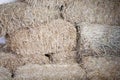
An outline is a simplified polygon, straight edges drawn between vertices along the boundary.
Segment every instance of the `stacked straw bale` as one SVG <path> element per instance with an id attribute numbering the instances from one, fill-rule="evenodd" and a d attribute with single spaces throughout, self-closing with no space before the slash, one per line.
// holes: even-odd
<path id="1" fill-rule="evenodd" d="M 75 0 L 72 2 L 68 5 L 67 5 L 66 9 L 63 10 L 63 13 L 64 17 L 66 20 L 71 22 L 74 23 L 86 22 L 93 23 L 103 24 L 116 25 L 120 25 L 120 0 L 105 0 L 107 1 L 103 0 Z"/>
<path id="2" fill-rule="evenodd" d="M 62 53 L 64 57 L 65 56 L 68 55 L 72 53 L 73 50 L 74 52 L 76 45 L 76 31 L 75 27 L 71 24 L 61 19 L 57 19 L 59 20 L 54 20 L 51 22 L 45 25 L 42 25 L 38 27 L 27 28 L 23 28 L 15 31 L 15 32 L 10 34 L 7 39 L 7 48 L 9 48 L 13 52 L 24 57 L 31 56 L 32 54 L 34 58 L 36 54 L 37 55 L 40 55 L 38 56 L 45 57 L 45 56 L 49 58 L 51 57 L 49 56 L 46 56 L 47 53 L 49 55 L 53 53 L 53 54 L 57 54 Z M 59 56 L 58 57 L 55 55 L 57 59 Z M 61 58 L 65 58 L 63 57 L 61 56 Z M 75 54 L 76 53 L 72 54 L 75 55 Z M 74 60 L 74 57 L 73 58 Z"/>
<path id="3" fill-rule="evenodd" d="M 120 26 L 112 26 L 106 25 L 96 24 L 82 23 L 78 26 L 80 26 L 79 33 L 80 31 L 80 37 L 82 38 L 78 39 L 81 41 L 79 41 L 79 45 L 81 45 L 79 49 L 84 53 L 87 53 L 87 55 L 94 55 L 92 54 L 103 55 L 105 54 L 120 56 Z"/>
<path id="4" fill-rule="evenodd" d="M 41 24 L 48 22 L 54 19 L 57 19 L 59 16 L 59 11 L 57 10 L 50 9 L 45 7 L 39 6 L 33 7 L 23 2 L 14 2 L 16 3 L 12 3 L 1 5 L 0 6 L 0 29 L 1 33 L 0 31 L 0 36 L 4 36 L 7 32 L 8 34 L 13 32 L 18 29 L 22 27 L 38 26 Z"/>
<path id="5" fill-rule="evenodd" d="M 6 36 L 7 41 L 5 50 L 11 51 L 7 53 L 3 52 L 0 52 L 0 80 L 11 80 L 11 76 L 15 80 L 119 80 L 120 78 L 120 63 L 119 65 L 120 60 L 119 55 L 120 57 L 120 0 L 21 0 L 21 2 L 17 2 L 0 5 L 0 36 Z M 82 63 L 80 65 L 76 63 L 78 58 Z M 96 53 L 98 55 L 104 55 L 103 57 L 99 56 L 95 57 Z M 12 74 L 7 71 L 10 70 Z M 7 68 L 5 69 L 1 67 Z M 82 54 L 82 59 L 81 57 Z"/>
<path id="6" fill-rule="evenodd" d="M 40 65 L 42 66 L 35 64 L 29 64 L 18 68 L 15 73 L 15 80 L 86 80 L 85 77 L 85 71 L 80 67 L 78 67 L 80 66 L 76 64 L 72 65 L 67 64 L 65 65 L 66 64 L 62 65 L 56 64 L 57 65 L 51 64 L 53 65 Z"/>
<path id="7" fill-rule="evenodd" d="M 83 64 L 86 72 L 87 74 L 88 79 L 91 80 L 119 80 L 120 78 L 120 62 L 119 64 L 120 60 L 120 57 L 112 56 L 100 57 L 98 58 L 90 56 L 89 57 L 85 57 L 83 60 Z"/>

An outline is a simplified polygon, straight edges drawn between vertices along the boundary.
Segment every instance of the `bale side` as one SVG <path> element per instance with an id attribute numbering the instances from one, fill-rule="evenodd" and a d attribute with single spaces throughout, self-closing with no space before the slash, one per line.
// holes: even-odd
<path id="1" fill-rule="evenodd" d="M 85 53 L 87 53 L 87 55 L 111 55 L 120 56 L 120 26 L 113 26 L 105 25 L 95 24 L 83 23 L 78 26 L 80 26 L 80 30 L 79 32 L 80 36 L 78 37 L 82 37 L 79 40 L 79 44 L 77 45 L 80 45 L 79 49 L 81 52 L 82 53 L 86 55 Z"/>
<path id="2" fill-rule="evenodd" d="M 0 36 L 4 36 L 7 32 L 8 34 L 13 32 L 18 29 L 22 27 L 28 27 L 32 26 L 30 27 L 38 26 L 47 22 L 49 22 L 53 20 L 58 18 L 59 16 L 59 11 L 57 10 L 50 9 L 46 7 L 44 7 L 40 5 L 36 7 L 32 7 L 29 5 L 25 3 L 21 2 L 14 2 L 16 3 L 12 3 L 1 5 L 0 6 L 0 31 L 3 31 L 1 32 L 0 32 Z"/>
<path id="3" fill-rule="evenodd" d="M 120 57 L 113 56 L 109 57 L 111 56 L 101 57 L 98 58 L 89 56 L 90 57 L 84 57 L 83 60 L 84 67 L 86 70 L 88 79 L 91 80 L 119 80 L 120 78 L 120 62 L 119 64 L 120 60 Z"/>
<path id="4" fill-rule="evenodd" d="M 76 44 L 76 30 L 74 26 L 68 22 L 67 22 L 63 20 L 59 19 L 57 20 L 53 20 L 52 22 L 45 25 L 42 25 L 38 27 L 28 28 L 23 28 L 15 31 L 14 33 L 10 34 L 8 38 L 7 37 L 7 42 L 8 48 L 9 48 L 14 52 L 23 56 L 25 56 L 31 54 L 44 54 L 55 53 L 62 52 L 67 51 L 65 52 L 69 51 L 69 52 L 73 50 L 75 50 Z"/>
<path id="5" fill-rule="evenodd" d="M 30 65 L 26 65 L 18 68 L 15 73 L 15 80 L 87 80 L 83 78 L 85 78 L 85 73 L 83 69 L 76 64 L 72 65 L 64 64 L 66 65 L 58 65 L 60 64 L 55 65 L 51 64 L 53 65 L 42 65 L 42 66 L 35 64 L 28 64 Z"/>
<path id="6" fill-rule="evenodd" d="M 73 23 L 77 23 L 86 22 L 93 23 L 104 24 L 115 25 L 119 26 L 120 24 L 120 0 L 75 0 L 69 4 L 66 8 L 65 10 L 64 8 L 63 14 L 65 19 Z"/>

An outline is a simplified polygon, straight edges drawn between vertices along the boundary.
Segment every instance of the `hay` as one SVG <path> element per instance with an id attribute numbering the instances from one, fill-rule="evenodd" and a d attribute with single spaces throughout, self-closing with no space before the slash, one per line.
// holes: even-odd
<path id="1" fill-rule="evenodd" d="M 9 35 L 8 39 L 7 37 L 7 42 L 8 48 L 9 48 L 14 52 L 23 56 L 25 56 L 31 54 L 42 54 L 55 53 L 67 51 L 71 51 L 75 49 L 76 45 L 76 30 L 73 25 L 63 20 L 59 19 L 57 20 L 55 20 L 50 23 L 48 23 L 48 24 L 37 27 L 29 28 L 25 28 L 17 30 L 13 33 Z"/>
<path id="2" fill-rule="evenodd" d="M 83 69 L 76 64 L 72 65 L 58 65 L 60 64 L 54 65 L 42 65 L 42 66 L 35 64 L 28 64 L 30 65 L 26 65 L 18 68 L 15 73 L 15 80 L 87 80 L 83 78 L 86 76 L 85 75 L 85 73 Z"/>
<path id="3" fill-rule="evenodd" d="M 23 57 L 18 55 L 15 55 L 12 53 L 3 52 L 1 49 L 0 54 L 0 66 L 4 67 L 11 71 L 12 72 L 13 72 L 17 69 L 16 68 L 23 65 L 32 63 L 33 64 L 40 64 L 41 65 L 50 63 L 49 59 L 47 59 L 49 58 L 44 55 L 35 54 L 31 54 L 24 57 L 23 55 Z"/>
<path id="4" fill-rule="evenodd" d="M 33 64 L 37 64 L 41 65 L 48 64 L 50 63 L 49 58 L 44 55 L 38 54 L 32 54 L 25 56 L 21 57 L 22 62 L 25 64 L 31 64 L 29 63 Z"/>
<path id="5" fill-rule="evenodd" d="M 38 26 L 47 22 L 49 22 L 53 20 L 58 18 L 59 16 L 59 11 L 57 10 L 49 9 L 45 7 L 41 6 L 40 5 L 36 7 L 32 7 L 29 5 L 23 2 L 17 2 L 8 4 L 0 5 L 0 13 L 1 11 L 0 16 L 0 31 L 3 31 L 1 32 L 0 33 L 1 33 L 0 36 L 4 36 L 7 32 L 8 34 L 13 32 L 18 29 L 22 27 L 28 27 L 33 26 L 31 27 Z"/>
<path id="6" fill-rule="evenodd" d="M 65 10 L 64 8 L 63 14 L 65 19 L 73 23 L 89 22 L 92 23 L 104 24 L 115 25 L 120 25 L 120 0 L 105 0 L 107 1 L 103 0 L 75 0 L 69 4 L 66 8 Z"/>
<path id="7" fill-rule="evenodd" d="M 57 64 L 55 63 L 59 64 L 57 63 L 62 64 L 72 64 L 76 63 L 76 58 L 75 60 L 76 56 L 76 52 L 74 51 L 70 51 L 72 52 L 62 52 L 55 54 L 53 54 L 51 55 L 52 59 L 51 61 L 53 61 L 51 62 Z"/>
<path id="8" fill-rule="evenodd" d="M 11 53 L 0 52 L 0 66 L 4 67 L 11 71 L 15 71 L 17 67 L 23 65 L 23 64 L 20 58 L 15 55 L 14 55 Z M 1 80 L 1 79 L 0 78 L 0 80 Z"/>
<path id="9" fill-rule="evenodd" d="M 46 7 L 50 9 L 60 9 L 62 5 L 64 7 L 66 7 L 64 6 L 72 1 L 75 1 L 73 0 L 23 0 L 23 2 L 30 4 L 30 5 L 35 7 L 40 5 L 44 7 Z"/>
<path id="10" fill-rule="evenodd" d="M 11 78 L 11 74 L 6 68 L 0 67 L 0 80 L 13 80 Z"/>
<path id="11" fill-rule="evenodd" d="M 80 33 L 81 37 L 80 35 L 81 38 L 78 40 L 80 40 L 79 42 L 81 43 L 77 44 L 81 46 L 80 47 L 79 49 L 82 51 L 83 55 L 85 53 L 87 53 L 87 55 L 91 55 L 90 54 L 94 55 L 98 54 L 96 55 L 111 55 L 120 56 L 120 26 L 113 26 L 105 25 L 95 24 L 83 23 L 79 25 L 80 27 Z"/>
<path id="12" fill-rule="evenodd" d="M 91 56 L 83 58 L 83 61 L 84 67 L 86 70 L 88 79 L 91 80 L 119 80 L 120 78 L 120 57 L 116 57 L 114 56 L 110 57 L 110 56 L 95 58 L 97 57 L 89 57 Z"/>
<path id="13" fill-rule="evenodd" d="M 61 52 L 54 54 L 56 53 L 50 53 L 42 55 L 43 54 L 31 54 L 21 57 L 22 62 L 25 64 L 31 64 L 29 63 L 33 64 L 37 64 L 41 65 L 48 64 L 75 64 L 76 62 L 76 58 L 75 60 L 76 54 L 76 52 L 74 51 L 70 51 L 72 52 Z"/>

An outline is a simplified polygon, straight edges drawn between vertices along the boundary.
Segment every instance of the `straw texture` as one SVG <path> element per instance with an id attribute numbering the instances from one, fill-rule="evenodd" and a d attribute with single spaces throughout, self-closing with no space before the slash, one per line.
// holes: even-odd
<path id="1" fill-rule="evenodd" d="M 22 27 L 28 27 L 32 26 L 30 27 L 38 26 L 47 22 L 51 22 L 50 21 L 58 18 L 59 16 L 59 11 L 57 10 L 49 9 L 45 7 L 40 6 L 34 7 L 31 6 L 23 2 L 15 2 L 17 3 L 13 3 L 2 5 L 0 5 L 0 29 L 1 33 L 0 31 L 0 36 L 4 36 L 7 32 L 8 34 L 14 32 L 16 30 L 21 28 Z"/>
<path id="2" fill-rule="evenodd" d="M 75 0 L 68 5 L 67 6 L 63 11 L 64 18 L 68 21 L 72 22 L 73 23 L 89 22 L 90 23 L 106 24 L 113 25 L 120 25 L 120 0 Z"/>
<path id="3" fill-rule="evenodd" d="M 6 68 L 2 67 L 0 67 L 0 80 L 12 80 L 11 75 L 11 74 Z"/>
<path id="4" fill-rule="evenodd" d="M 81 24 L 80 25 L 80 32 L 79 30 L 80 36 L 82 38 L 78 39 L 81 41 L 79 41 L 80 47 L 79 49 L 84 53 L 82 54 L 87 53 L 89 56 L 91 52 L 94 56 L 95 54 L 100 55 L 107 55 L 105 54 L 111 55 L 120 56 L 120 26 L 113 26 L 105 25 L 95 24 L 83 23 Z"/>
<path id="5" fill-rule="evenodd" d="M 60 64 L 54 65 L 55 64 L 51 65 L 42 65 L 42 66 L 35 64 L 29 64 L 18 68 L 16 72 L 15 73 L 15 80 L 85 80 L 84 77 L 85 77 L 85 73 L 83 69 L 78 66 L 77 64 L 71 65 L 58 65 Z"/>
<path id="6" fill-rule="evenodd" d="M 7 37 L 8 43 L 7 41 L 8 48 L 9 48 L 14 52 L 23 56 L 25 56 L 31 54 L 41 54 L 56 53 L 65 51 L 68 52 L 66 51 L 71 51 L 75 49 L 76 45 L 76 30 L 73 25 L 63 20 L 59 19 L 57 20 L 55 20 L 50 23 L 46 24 L 47 25 L 42 25 L 38 27 L 28 28 L 24 28 L 20 29 L 9 35 L 8 39 Z"/>
<path id="7" fill-rule="evenodd" d="M 110 56 L 112 57 L 108 56 L 104 57 L 99 57 L 99 58 L 88 56 L 90 57 L 85 57 L 83 60 L 84 67 L 86 70 L 88 79 L 91 80 L 119 80 L 120 78 L 120 62 L 119 64 L 120 60 L 120 57 Z"/>

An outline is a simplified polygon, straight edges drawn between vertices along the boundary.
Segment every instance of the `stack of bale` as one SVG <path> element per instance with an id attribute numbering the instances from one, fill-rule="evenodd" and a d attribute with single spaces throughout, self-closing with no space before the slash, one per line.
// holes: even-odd
<path id="1" fill-rule="evenodd" d="M 21 1 L 23 2 L 18 2 L 6 4 L 0 6 L 0 11 L 2 12 L 0 16 L 1 26 L 1 34 L 0 36 L 6 36 L 6 45 L 7 45 L 6 49 L 9 53 L 3 53 L 1 57 L 1 62 L 0 66 L 2 66 L 10 70 L 13 75 L 13 79 L 20 80 L 40 80 L 47 79 L 56 80 L 56 79 L 60 80 L 64 80 L 68 79 L 73 80 L 78 79 L 82 79 L 86 78 L 85 76 L 85 72 L 76 62 L 75 58 L 76 50 L 75 52 L 76 46 L 76 29 L 73 24 L 70 23 L 65 20 L 62 19 L 60 9 L 64 0 L 59 2 L 57 0 L 53 0 L 52 2 L 47 0 L 41 1 L 43 0 L 33 0 L 35 1 L 29 0 Z M 41 75 L 43 71 L 44 73 L 45 74 Z M 51 4 L 45 4 L 48 3 L 51 2 Z"/>
<path id="2" fill-rule="evenodd" d="M 1 10 L 0 17 L 0 36 L 6 36 L 6 48 L 7 52 L 0 51 L 0 66 L 1 66 L 10 71 L 4 71 L 7 72 L 11 71 L 11 76 L 7 73 L 7 78 L 11 78 L 15 80 L 119 80 L 120 78 L 120 35 L 120 0 L 106 0 L 108 1 L 102 0 L 22 0 L 17 2 L 0 5 L 0 12 Z M 0 76 L 1 80 L 5 80 L 4 77 Z M 4 75 L 1 71 L 0 74 Z"/>
<path id="3" fill-rule="evenodd" d="M 82 59 L 83 66 L 85 69 L 87 73 L 87 76 L 89 80 L 119 80 L 120 78 L 120 66 L 119 62 L 120 58 L 120 0 L 74 0 L 73 2 L 68 5 L 67 6 L 63 11 L 64 19 L 76 25 L 77 30 L 78 34 L 77 43 L 78 58 L 78 60 L 76 61 L 81 62 Z M 79 58 L 81 58 L 80 60 Z"/>
<path id="4" fill-rule="evenodd" d="M 16 30 L 21 28 L 22 27 L 38 26 L 41 24 L 43 24 L 52 20 L 60 18 L 59 17 L 59 10 L 51 8 L 50 9 L 47 7 L 41 6 L 43 5 L 36 6 L 34 7 L 29 4 L 28 4 L 25 2 L 14 2 L 16 3 L 12 3 L 0 5 L 0 28 L 2 32 L 1 33 L 2 35 L 1 36 L 6 34 L 4 33 L 8 33 L 8 34 L 15 31 Z"/>

